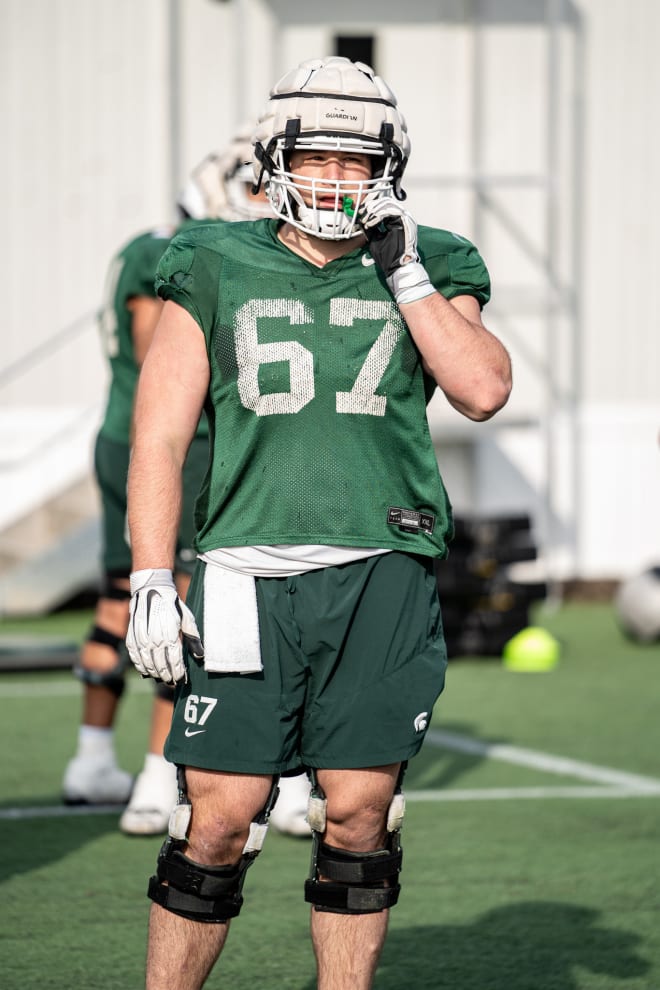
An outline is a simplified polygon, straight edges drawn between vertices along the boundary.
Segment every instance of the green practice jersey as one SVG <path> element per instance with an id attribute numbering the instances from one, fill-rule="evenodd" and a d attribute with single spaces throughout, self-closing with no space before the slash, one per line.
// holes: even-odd
<path id="1" fill-rule="evenodd" d="M 113 259 L 107 276 L 104 305 L 99 315 L 99 323 L 104 347 L 110 366 L 110 386 L 100 433 L 117 442 L 128 443 L 135 390 L 139 371 L 135 360 L 132 333 L 132 315 L 127 306 L 128 301 L 135 297 L 157 298 L 154 282 L 158 262 L 175 233 L 196 225 L 198 221 L 185 221 L 179 228 L 164 226 L 138 235 L 123 247 Z M 197 433 L 208 436 L 208 427 L 203 416 Z"/>
<path id="2" fill-rule="evenodd" d="M 450 505 L 440 476 L 426 416 L 426 405 L 436 385 L 423 372 L 420 356 L 381 273 L 364 247 L 318 268 L 291 252 L 278 240 L 276 219 L 202 227 L 177 235 L 160 262 L 156 282 L 159 294 L 180 304 L 193 316 L 205 335 L 211 375 L 207 404 L 213 457 L 196 506 L 197 549 L 202 552 L 229 545 L 316 544 L 388 548 L 435 556 L 444 556 L 452 526 Z M 489 276 L 477 250 L 468 242 L 446 231 L 419 227 L 419 253 L 434 285 L 446 298 L 470 294 L 484 304 L 489 297 Z"/>

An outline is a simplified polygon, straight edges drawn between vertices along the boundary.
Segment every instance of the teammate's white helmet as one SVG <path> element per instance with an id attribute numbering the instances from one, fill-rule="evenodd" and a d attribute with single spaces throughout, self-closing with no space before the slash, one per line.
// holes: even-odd
<path id="1" fill-rule="evenodd" d="M 411 150 L 404 117 L 398 109 L 395 95 L 370 66 L 341 57 L 306 60 L 280 79 L 271 90 L 269 101 L 257 124 L 253 137 L 256 164 L 255 175 L 258 186 L 263 180 L 275 214 L 295 226 L 322 238 L 337 240 L 352 237 L 357 233 L 355 211 L 359 200 L 393 195 L 399 199 L 405 199 L 400 183 Z M 371 178 L 363 181 L 322 181 L 323 196 L 334 193 L 334 209 L 316 207 L 318 179 L 302 179 L 288 171 L 288 155 L 294 150 L 334 150 L 371 155 L 374 159 Z M 300 191 L 303 186 L 311 203 L 306 205 Z"/>
<path id="2" fill-rule="evenodd" d="M 195 219 L 250 220 L 273 216 L 269 203 L 250 197 L 250 189 L 254 180 L 253 150 L 250 138 L 250 128 L 245 128 L 234 139 L 223 153 L 210 153 L 193 171 L 188 182 L 178 198 L 178 205 L 188 216 Z"/>

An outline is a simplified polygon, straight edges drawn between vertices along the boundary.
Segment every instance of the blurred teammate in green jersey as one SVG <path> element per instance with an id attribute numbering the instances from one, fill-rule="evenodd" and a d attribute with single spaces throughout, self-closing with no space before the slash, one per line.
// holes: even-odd
<path id="1" fill-rule="evenodd" d="M 130 552 L 126 539 L 126 480 L 129 460 L 130 430 L 136 381 L 162 307 L 153 285 L 157 264 L 174 234 L 209 219 L 235 220 L 264 217 L 271 212 L 265 196 L 251 194 L 251 144 L 240 134 L 222 155 L 211 154 L 196 168 L 178 200 L 181 222 L 177 228 L 164 226 L 135 236 L 114 258 L 107 277 L 106 298 L 99 322 L 111 374 L 103 421 L 95 443 L 95 470 L 102 501 L 103 539 L 103 583 L 96 609 L 94 624 L 84 644 L 76 672 L 84 684 L 82 721 L 79 729 L 77 753 L 66 767 L 62 792 L 67 803 L 124 804 L 131 798 L 119 821 L 123 831 L 132 834 L 156 834 L 166 830 L 169 813 L 176 800 L 176 768 L 161 755 L 171 719 L 173 696 L 172 686 L 157 684 L 152 711 L 148 750 L 142 770 L 134 784 L 132 776 L 117 765 L 114 744 L 114 726 L 124 685 L 125 639 L 128 620 Z M 179 593 L 185 598 L 195 559 L 193 544 L 193 505 L 205 473 L 208 457 L 208 423 L 202 414 L 186 462 L 184 473 L 184 502 L 177 546 L 176 574 Z M 298 812 L 298 829 L 304 812 Z"/>
<path id="2" fill-rule="evenodd" d="M 320 990 L 369 989 L 400 887 L 403 771 L 422 744 L 444 681 L 446 658 L 433 560 L 446 554 L 453 523 L 426 418 L 426 404 L 437 386 L 457 411 L 474 421 L 487 420 L 507 402 L 511 385 L 509 354 L 481 321 L 490 290 L 488 272 L 474 245 L 449 231 L 419 226 L 404 208 L 401 182 L 410 151 L 406 126 L 392 91 L 368 66 L 338 57 L 306 61 L 276 83 L 253 135 L 256 189 L 265 185 L 276 219 L 202 228 L 177 235 L 160 262 L 156 286 L 165 303 L 138 387 L 128 502 L 133 558 L 128 650 L 138 671 L 176 685 L 175 710 L 164 753 L 179 766 L 179 800 L 149 888 L 151 905 L 147 990 L 199 990 L 223 948 L 230 922 L 242 909 L 245 873 L 262 848 L 279 777 L 306 768 L 313 784 L 307 817 L 313 830 L 312 863 L 305 886 Z M 186 605 L 180 600 L 173 577 L 181 498 L 181 469 L 203 407 L 209 419 L 211 458 L 196 506 L 196 564 Z"/>

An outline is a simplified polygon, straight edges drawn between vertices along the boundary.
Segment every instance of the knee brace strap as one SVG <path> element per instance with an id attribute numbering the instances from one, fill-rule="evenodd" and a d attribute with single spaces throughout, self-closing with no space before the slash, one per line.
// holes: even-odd
<path id="1" fill-rule="evenodd" d="M 402 853 L 396 833 L 389 834 L 387 848 L 371 852 L 357 853 L 331 847 L 321 841 L 316 832 L 313 839 L 317 847 L 313 852 L 313 875 L 305 882 L 305 900 L 314 905 L 315 909 L 337 913 L 356 914 L 379 912 L 397 903 L 400 890 L 398 879 L 402 861 Z M 327 880 L 320 880 L 318 875 L 323 875 Z"/>
<path id="2" fill-rule="evenodd" d="M 149 878 L 148 897 L 170 912 L 188 919 L 208 923 L 225 923 L 239 914 L 243 903 L 242 888 L 246 872 L 256 857 L 252 855 L 243 855 L 237 864 L 219 867 L 206 866 L 195 862 L 184 855 L 178 847 L 181 844 L 168 839 L 164 844 L 159 855 L 156 875 Z"/>
<path id="3" fill-rule="evenodd" d="M 116 583 L 115 578 L 122 578 L 129 579 L 129 573 L 119 572 L 115 574 L 105 574 L 100 589 L 100 597 L 118 601 L 127 601 L 131 598 L 130 588 L 122 586 Z"/>
<path id="4" fill-rule="evenodd" d="M 173 703 L 174 699 L 175 687 L 174 685 L 165 683 L 161 681 L 154 681 L 154 687 L 155 695 L 159 698 Z"/>
<path id="5" fill-rule="evenodd" d="M 122 696 L 125 685 L 124 671 L 127 663 L 127 655 L 124 642 L 121 637 L 95 624 L 87 636 L 87 642 L 99 643 L 110 647 L 117 653 L 117 662 L 115 667 L 106 671 L 101 671 L 90 669 L 77 662 L 73 669 L 74 675 L 86 684 L 104 687 L 111 691 L 118 699 Z"/>
<path id="6" fill-rule="evenodd" d="M 94 642 L 109 646 L 119 653 L 121 646 L 124 641 L 122 637 L 98 625 L 94 625 L 88 634 L 87 639 L 88 642 Z"/>

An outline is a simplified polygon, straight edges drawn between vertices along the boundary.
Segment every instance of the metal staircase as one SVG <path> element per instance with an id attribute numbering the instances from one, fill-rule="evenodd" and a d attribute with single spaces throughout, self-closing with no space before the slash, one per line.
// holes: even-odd
<path id="1" fill-rule="evenodd" d="M 45 500 L 39 507 L 0 531 L 0 616 L 24 616 L 45 614 L 64 604 L 81 592 L 97 586 L 99 577 L 100 531 L 96 492 L 93 479 L 89 474 L 71 483 L 62 491 Z"/>

